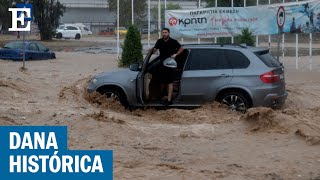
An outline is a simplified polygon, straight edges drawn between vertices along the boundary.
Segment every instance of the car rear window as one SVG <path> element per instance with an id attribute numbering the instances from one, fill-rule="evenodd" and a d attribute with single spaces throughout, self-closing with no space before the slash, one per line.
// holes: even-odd
<path id="1" fill-rule="evenodd" d="M 232 50 L 225 50 L 225 54 L 226 60 L 228 60 L 229 61 L 233 68 L 234 69 L 243 69 L 247 68 L 250 64 L 250 62 L 244 54 L 238 51 Z"/>
<path id="2" fill-rule="evenodd" d="M 263 63 L 267 66 L 272 68 L 273 67 L 277 67 L 281 66 L 281 63 L 274 58 L 271 54 L 270 52 L 264 51 L 262 52 L 257 52 L 255 53 Z"/>

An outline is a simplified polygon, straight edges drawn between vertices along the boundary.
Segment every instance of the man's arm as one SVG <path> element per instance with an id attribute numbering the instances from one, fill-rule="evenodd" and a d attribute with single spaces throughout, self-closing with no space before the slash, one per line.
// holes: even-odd
<path id="1" fill-rule="evenodd" d="M 153 55 L 157 50 L 158 50 L 160 45 L 160 41 L 158 39 L 154 47 L 149 50 L 151 53 L 151 50 Z"/>
<path id="2" fill-rule="evenodd" d="M 183 49 L 182 45 L 177 52 L 177 53 L 172 55 L 171 57 L 174 58 L 182 53 L 184 49 Z"/>
<path id="3" fill-rule="evenodd" d="M 157 49 L 154 47 L 149 50 L 149 52 L 152 52 L 153 55 L 158 49 Z"/>

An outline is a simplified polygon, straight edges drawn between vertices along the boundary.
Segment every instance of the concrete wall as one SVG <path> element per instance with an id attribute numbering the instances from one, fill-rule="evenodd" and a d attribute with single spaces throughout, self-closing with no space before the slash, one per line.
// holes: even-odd
<path id="1" fill-rule="evenodd" d="M 88 26 L 93 33 L 96 34 L 101 30 L 103 30 L 107 28 L 108 27 L 114 27 L 116 22 L 116 18 L 115 13 L 111 12 L 106 8 L 81 8 L 77 7 L 79 8 L 66 8 L 66 11 L 61 19 L 60 23 L 83 23 Z"/>

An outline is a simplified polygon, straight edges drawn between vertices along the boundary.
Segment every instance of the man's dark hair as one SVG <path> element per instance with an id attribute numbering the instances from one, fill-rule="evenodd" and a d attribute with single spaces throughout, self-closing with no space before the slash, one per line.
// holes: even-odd
<path id="1" fill-rule="evenodd" d="M 160 31 L 164 31 L 165 30 L 169 32 L 170 34 L 170 30 L 168 28 L 164 28 Z"/>

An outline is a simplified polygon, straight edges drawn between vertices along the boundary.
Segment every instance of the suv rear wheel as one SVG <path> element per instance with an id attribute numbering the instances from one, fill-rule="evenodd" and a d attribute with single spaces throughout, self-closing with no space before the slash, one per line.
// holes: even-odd
<path id="1" fill-rule="evenodd" d="M 240 92 L 236 92 L 230 91 L 232 92 L 227 92 L 222 95 L 220 99 L 220 103 L 226 105 L 230 111 L 234 112 L 237 111 L 243 113 L 247 112 L 246 111 L 249 107 L 248 99 L 241 93 Z"/>

